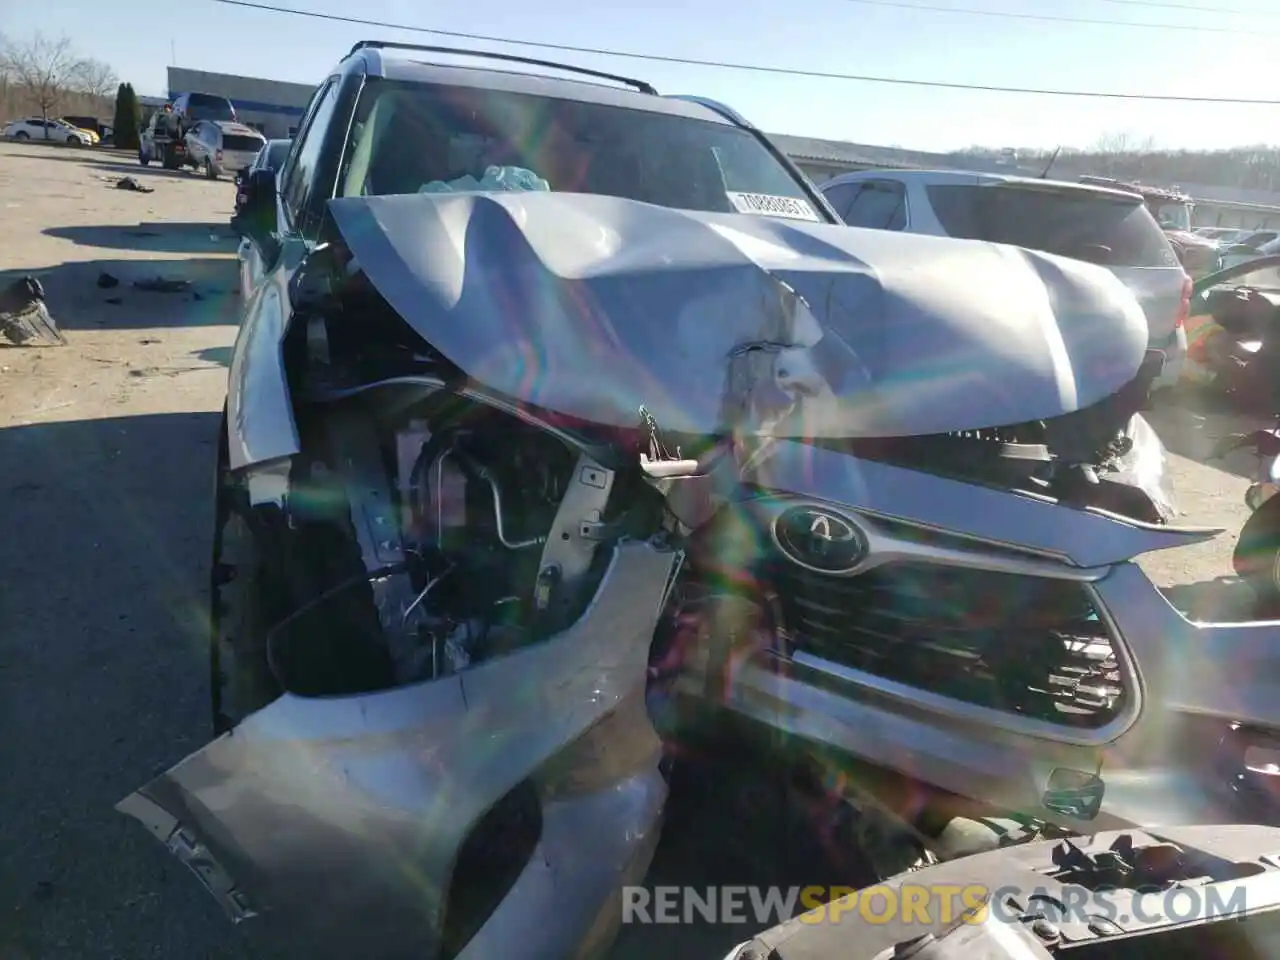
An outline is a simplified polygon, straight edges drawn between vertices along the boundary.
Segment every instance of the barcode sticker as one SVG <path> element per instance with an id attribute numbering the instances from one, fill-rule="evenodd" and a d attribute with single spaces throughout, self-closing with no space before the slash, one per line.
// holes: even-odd
<path id="1" fill-rule="evenodd" d="M 811 205 L 801 199 L 753 193 L 728 192 L 727 195 L 736 210 L 741 213 L 771 216 L 821 223 L 821 219 Z"/>

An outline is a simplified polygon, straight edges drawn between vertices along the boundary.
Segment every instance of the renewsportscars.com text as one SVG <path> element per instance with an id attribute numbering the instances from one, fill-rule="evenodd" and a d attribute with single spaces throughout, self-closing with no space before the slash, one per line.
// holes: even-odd
<path id="1" fill-rule="evenodd" d="M 1213 886 L 1134 891 L 1090 891 L 1081 887 L 1024 889 L 1012 886 L 993 888 L 980 885 L 904 884 L 898 887 L 875 886 L 858 891 L 853 888 L 816 886 L 794 887 L 723 886 L 698 888 L 677 886 L 625 887 L 623 891 L 623 924 L 757 924 L 768 927 L 795 917 L 805 923 L 944 923 L 962 918 L 971 923 L 983 923 L 989 915 L 1004 922 L 1019 922 L 1026 905 L 1044 897 L 1062 904 L 1055 912 L 1059 919 L 1084 921 L 1101 917 L 1115 922 L 1164 923 L 1243 916 L 1248 910 L 1244 887 L 1235 887 L 1229 894 Z"/>

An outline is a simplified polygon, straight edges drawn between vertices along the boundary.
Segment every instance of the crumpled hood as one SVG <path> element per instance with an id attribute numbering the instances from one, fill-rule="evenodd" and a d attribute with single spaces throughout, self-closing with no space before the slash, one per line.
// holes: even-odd
<path id="1" fill-rule="evenodd" d="M 1053 417 L 1092 404 L 1134 378 L 1148 342 L 1148 328 L 1134 296 L 1105 268 L 1008 246 L 744 215 L 686 212 L 605 196 L 547 193 L 474 194 L 344 198 L 330 202 L 330 212 L 343 239 L 372 285 L 418 334 L 475 380 L 489 388 L 553 411 L 615 426 L 634 426 L 642 404 L 665 430 L 716 435 L 733 429 L 782 437 L 863 437 L 925 435 Z"/>

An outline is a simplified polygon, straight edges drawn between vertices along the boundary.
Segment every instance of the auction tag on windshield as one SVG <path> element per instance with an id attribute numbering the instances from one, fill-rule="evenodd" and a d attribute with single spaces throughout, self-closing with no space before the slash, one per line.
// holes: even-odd
<path id="1" fill-rule="evenodd" d="M 810 205 L 801 199 L 753 193 L 726 192 L 728 197 L 735 208 L 739 213 L 772 216 L 814 222 L 823 222 Z"/>

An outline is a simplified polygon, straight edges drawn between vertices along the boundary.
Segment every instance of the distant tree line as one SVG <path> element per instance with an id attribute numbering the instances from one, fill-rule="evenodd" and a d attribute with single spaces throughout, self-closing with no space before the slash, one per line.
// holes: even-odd
<path id="1" fill-rule="evenodd" d="M 26 116 L 57 117 L 68 115 L 92 116 L 104 121 L 112 116 L 118 79 L 109 63 L 80 55 L 67 37 L 50 38 L 38 33 L 24 42 L 0 36 L 0 123 Z"/>
<path id="2" fill-rule="evenodd" d="M 1137 180 L 1145 183 L 1167 185 L 1194 184 L 1263 191 L 1280 192 L 1280 147 L 1260 145 L 1210 151 L 1158 149 L 1150 138 L 1137 138 L 1122 134 L 1114 134 L 1102 138 L 1089 149 L 1063 148 L 1053 165 L 1051 176 L 1071 178 L 1083 173 Z M 1016 157 L 1020 166 L 1035 168 L 1046 165 L 1053 154 L 1053 150 L 1019 149 Z M 997 157 L 1002 151 L 975 146 L 962 152 L 968 156 Z"/>

